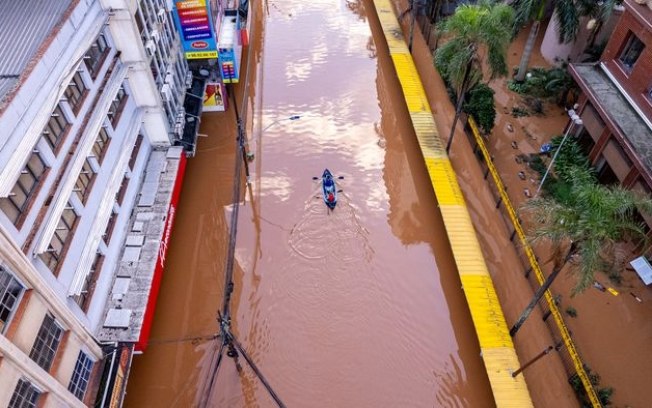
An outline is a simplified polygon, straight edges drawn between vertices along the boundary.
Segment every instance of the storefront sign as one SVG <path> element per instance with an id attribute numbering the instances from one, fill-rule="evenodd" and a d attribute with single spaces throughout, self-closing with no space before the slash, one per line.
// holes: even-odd
<path id="1" fill-rule="evenodd" d="M 181 40 L 185 53 L 186 59 L 210 59 L 217 58 L 217 49 L 213 27 L 211 19 L 210 6 L 205 0 L 188 0 L 175 2 L 174 16 L 181 36 Z"/>
<path id="2" fill-rule="evenodd" d="M 173 229 L 176 212 L 185 173 L 186 164 L 187 160 L 185 154 L 181 153 L 179 160 L 179 165 L 163 232 L 160 246 L 149 296 L 143 318 L 142 328 L 137 342 L 135 348 L 136 352 L 144 352 L 146 348 L 150 332 L 159 291 L 160 287 L 170 240 Z"/>

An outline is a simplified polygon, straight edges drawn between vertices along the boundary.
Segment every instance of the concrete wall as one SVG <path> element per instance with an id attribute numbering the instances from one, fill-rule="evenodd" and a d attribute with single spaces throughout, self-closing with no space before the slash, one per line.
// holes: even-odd
<path id="1" fill-rule="evenodd" d="M 580 18 L 580 27 L 576 41 L 567 44 L 559 42 L 559 24 L 554 14 L 553 14 L 547 27 L 540 49 L 542 55 L 549 64 L 560 67 L 564 61 L 579 62 L 585 57 L 584 52 L 589 44 L 591 31 L 587 26 L 590 19 L 586 17 Z M 594 44 L 599 44 L 609 38 L 616 24 L 623 13 L 623 8 L 616 8 L 613 12 L 609 20 L 602 27 L 599 32 Z"/>

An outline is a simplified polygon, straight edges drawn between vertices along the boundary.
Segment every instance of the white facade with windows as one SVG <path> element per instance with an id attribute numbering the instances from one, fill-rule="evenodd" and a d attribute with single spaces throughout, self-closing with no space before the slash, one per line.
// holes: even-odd
<path id="1" fill-rule="evenodd" d="M 0 387 L 0 406 L 82 406 L 89 403 L 87 391 L 93 370 L 103 356 L 94 338 L 101 327 L 115 271 L 123 249 L 126 231 L 152 151 L 166 149 L 176 141 L 189 69 L 182 56 L 177 34 L 170 15 L 171 0 L 58 0 L 54 2 L 26 0 L 8 5 L 0 16 Z"/>

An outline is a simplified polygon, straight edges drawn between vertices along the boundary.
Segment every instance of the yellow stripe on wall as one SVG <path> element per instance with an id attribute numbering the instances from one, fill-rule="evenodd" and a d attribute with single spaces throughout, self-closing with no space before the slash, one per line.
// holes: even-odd
<path id="1" fill-rule="evenodd" d="M 415 132 L 437 199 L 475 328 L 495 401 L 498 407 L 515 407 L 522 408 L 534 406 L 522 375 L 513 378 L 511 374 L 520 366 L 508 328 L 489 273 L 455 173 L 437 131 L 431 110 L 419 76 L 405 41 L 391 4 L 389 0 L 373 0 L 412 121 Z"/>

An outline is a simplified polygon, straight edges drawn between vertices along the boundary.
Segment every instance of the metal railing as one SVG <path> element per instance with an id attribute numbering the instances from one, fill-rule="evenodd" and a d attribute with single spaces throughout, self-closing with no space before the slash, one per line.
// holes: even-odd
<path id="1" fill-rule="evenodd" d="M 467 117 L 468 128 L 476 143 L 476 148 L 482 153 L 488 172 L 492 177 L 499 196 L 498 206 L 501 202 L 514 229 L 512 237 L 517 236 L 521 244 L 529 266 L 540 286 L 545 279 L 536 256 L 528 241 L 519 219 L 508 195 L 499 173 L 494 165 L 490 154 L 473 118 Z M 598 408 L 602 407 L 596 391 L 592 384 L 583 362 L 579 354 L 552 294 L 549 289 L 545 293 L 546 304 L 555 324 L 549 326 L 557 331 L 568 355 L 568 359 L 561 358 L 569 371 L 569 361 L 574 372 L 580 379 L 587 395 L 593 407 Z"/>

